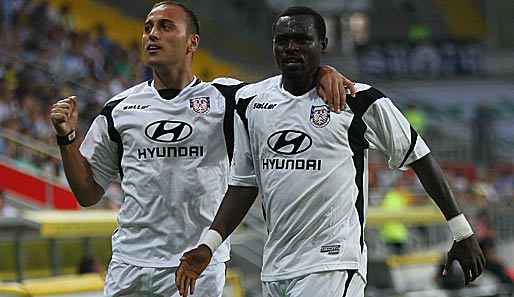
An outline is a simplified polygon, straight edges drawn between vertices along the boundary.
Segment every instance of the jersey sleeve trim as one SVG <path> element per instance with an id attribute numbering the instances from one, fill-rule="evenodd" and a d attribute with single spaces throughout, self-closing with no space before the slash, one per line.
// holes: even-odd
<path id="1" fill-rule="evenodd" d="M 400 168 L 404 167 L 404 165 L 413 151 L 414 151 L 418 137 L 418 135 L 416 131 L 411 127 L 410 126 L 411 134 L 411 139 L 410 146 L 404 158 L 399 167 Z"/>
<path id="2" fill-rule="evenodd" d="M 119 173 L 121 178 L 123 178 L 123 174 L 121 164 L 123 153 L 123 146 L 120 134 L 116 129 L 114 125 L 114 120 L 112 114 L 113 109 L 120 103 L 128 97 L 125 97 L 120 99 L 109 102 L 104 106 L 99 115 L 105 116 L 107 121 L 108 127 L 108 131 L 109 139 L 117 144 L 118 163 L 119 167 Z"/>
<path id="3" fill-rule="evenodd" d="M 255 95 L 247 98 L 239 98 L 237 103 L 236 110 L 237 114 L 240 118 L 248 134 L 248 120 L 246 116 L 246 112 L 250 102 L 253 101 L 251 100 L 257 96 Z"/>
<path id="4" fill-rule="evenodd" d="M 236 85 L 225 85 L 217 83 L 211 84 L 220 92 L 225 99 L 225 110 L 223 126 L 224 133 L 228 157 L 230 162 L 232 160 L 234 149 L 234 115 L 236 104 L 235 96 L 238 90 L 248 83 L 240 83 Z"/>
<path id="5" fill-rule="evenodd" d="M 370 107 L 373 103 L 379 99 L 386 97 L 382 92 L 372 87 L 371 88 L 357 92 L 355 99 L 348 100 L 347 103 L 350 108 L 355 115 L 361 118 L 364 114 Z"/>

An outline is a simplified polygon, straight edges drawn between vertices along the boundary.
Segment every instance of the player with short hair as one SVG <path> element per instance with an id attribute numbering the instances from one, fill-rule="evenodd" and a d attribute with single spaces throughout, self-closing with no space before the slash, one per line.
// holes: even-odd
<path id="1" fill-rule="evenodd" d="M 459 261 L 465 273 L 465 285 L 476 279 L 484 268 L 484 258 L 471 229 L 459 208 L 441 170 L 424 141 L 411 127 L 403 115 L 382 92 L 366 84 L 356 84 L 356 99 L 348 102 L 349 107 L 339 114 L 334 114 L 315 92 L 315 73 L 327 44 L 322 15 L 307 7 L 298 6 L 289 8 L 279 15 L 273 25 L 273 48 L 276 62 L 283 75 L 243 87 L 236 93 L 237 109 L 235 154 L 232 161 L 229 188 L 209 230 L 197 248 L 184 254 L 177 272 L 176 283 L 182 295 L 186 296 L 202 285 L 194 283 L 217 247 L 239 224 L 253 203 L 260 189 L 268 236 L 264 248 L 262 272 L 263 296 L 338 296 L 363 297 L 366 280 L 367 260 L 364 233 L 367 206 L 368 150 L 374 149 L 388 154 L 390 167 L 401 169 L 413 168 L 428 193 L 436 203 L 448 221 L 455 240 L 448 254 L 446 269 L 450 269 L 454 260 Z"/>
<path id="2" fill-rule="evenodd" d="M 192 68 L 193 55 L 199 46 L 199 26 L 195 14 L 180 3 L 166 1 L 155 4 L 146 18 L 142 40 L 145 62 L 152 70 L 153 79 L 134 86 L 111 98 L 94 120 L 81 145 L 75 142 L 75 127 L 78 120 L 78 99 L 73 96 L 60 100 L 52 106 L 51 119 L 57 134 L 57 138 L 67 179 L 76 198 L 83 207 L 97 204 L 110 184 L 119 174 L 124 197 L 118 216 L 118 227 L 112 237 L 112 259 L 109 266 L 104 289 L 104 296 L 179 296 L 173 281 L 175 271 L 184 252 L 196 246 L 207 230 L 226 190 L 229 162 L 233 149 L 234 93 L 246 83 L 231 79 L 216 79 L 211 83 L 203 82 L 194 76 Z M 221 297 L 225 279 L 225 262 L 230 258 L 228 241 L 220 247 L 213 256 L 204 276 L 198 280 L 202 285 L 199 295 Z M 327 92 L 333 88 L 344 93 L 343 83 L 346 79 L 330 69 L 320 69 L 319 74 Z"/>

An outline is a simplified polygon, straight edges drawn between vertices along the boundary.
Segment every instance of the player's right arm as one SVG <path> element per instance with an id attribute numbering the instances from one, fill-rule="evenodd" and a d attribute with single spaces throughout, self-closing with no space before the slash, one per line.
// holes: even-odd
<path id="1" fill-rule="evenodd" d="M 205 269 L 209 263 L 215 251 L 222 243 L 235 229 L 241 222 L 256 199 L 258 192 L 251 147 L 247 128 L 245 124 L 246 120 L 245 111 L 249 105 L 251 99 L 240 99 L 248 96 L 241 97 L 242 88 L 235 97 L 239 98 L 236 110 L 234 127 L 235 139 L 235 148 L 230 170 L 229 186 L 208 232 L 204 235 L 197 248 L 185 253 L 182 258 L 175 277 L 176 285 L 181 296 L 187 296 L 188 290 L 192 295 L 194 292 L 196 280 Z"/>
<path id="2" fill-rule="evenodd" d="M 193 295 L 195 288 L 196 280 L 209 264 L 213 254 L 216 249 L 235 229 L 239 225 L 257 197 L 258 189 L 254 187 L 249 187 L 229 186 L 227 191 L 208 233 L 202 240 L 201 244 L 195 249 L 186 252 L 180 260 L 182 260 L 177 270 L 175 278 L 177 287 L 181 296 L 188 296 L 188 291 Z"/>
<path id="3" fill-rule="evenodd" d="M 79 150 L 80 144 L 76 141 L 65 145 L 59 145 L 64 171 L 70 187 L 80 205 L 85 207 L 94 205 L 99 202 L 104 193 L 103 188 L 98 185 L 93 178 L 92 172 L 88 162 L 82 155 Z M 78 104 L 76 96 L 71 96 L 61 100 L 52 105 L 50 117 L 57 135 L 62 136 L 68 135 L 75 130 L 78 119 Z"/>

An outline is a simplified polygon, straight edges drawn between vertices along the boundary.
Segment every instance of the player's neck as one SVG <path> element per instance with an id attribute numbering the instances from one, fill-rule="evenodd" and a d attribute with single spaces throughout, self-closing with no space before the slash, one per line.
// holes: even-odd
<path id="1" fill-rule="evenodd" d="M 299 78 L 294 78 L 294 79 L 283 77 L 282 80 L 283 88 L 287 91 L 293 95 L 298 96 L 302 95 L 308 92 L 313 88 L 315 87 L 315 78 L 313 77 Z"/>
<path id="2" fill-rule="evenodd" d="M 191 70 L 183 70 L 177 69 L 175 70 L 163 71 L 159 71 L 153 70 L 154 87 L 158 90 L 167 89 L 182 89 L 188 85 L 193 80 L 194 76 Z"/>

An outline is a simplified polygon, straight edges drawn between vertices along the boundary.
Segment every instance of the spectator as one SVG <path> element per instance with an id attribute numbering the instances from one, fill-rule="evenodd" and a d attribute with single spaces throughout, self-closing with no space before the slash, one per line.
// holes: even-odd
<path id="1" fill-rule="evenodd" d="M 497 191 L 494 183 L 488 173 L 480 173 L 478 180 L 474 182 L 471 189 L 475 200 L 475 205 L 479 207 L 485 207 L 491 204 L 498 204 L 500 201 L 499 195 Z"/>
<path id="2" fill-rule="evenodd" d="M 514 280 L 509 275 L 507 269 L 500 258 L 496 246 L 496 231 L 492 222 L 492 216 L 490 210 L 485 207 L 478 215 L 477 220 L 475 224 L 476 228 L 476 237 L 483 252 L 486 259 L 485 269 L 491 272 L 502 283 L 514 285 Z"/>
<path id="3" fill-rule="evenodd" d="M 492 134 L 494 130 L 495 118 L 493 113 L 489 105 L 483 105 L 477 106 L 473 116 L 472 122 L 473 126 L 472 125 L 474 155 L 474 159 L 480 164 L 489 164 L 494 159 L 492 155 L 493 152 L 492 147 Z"/>
<path id="4" fill-rule="evenodd" d="M 404 113 L 405 116 L 410 124 L 420 135 L 424 136 L 425 134 L 426 120 L 426 116 L 424 112 L 418 105 L 411 103 L 409 103 Z"/>
<path id="5" fill-rule="evenodd" d="M 406 247 L 409 237 L 409 232 L 408 228 L 403 222 L 392 220 L 384 223 L 380 231 L 380 236 L 393 253 L 398 254 L 402 254 L 406 252 Z M 399 212 L 408 207 L 410 193 L 401 185 L 402 178 L 400 178 L 394 186 L 390 188 L 382 200 L 381 207 L 384 211 L 393 212 L 397 211 Z"/>
<path id="6" fill-rule="evenodd" d="M 5 197 L 3 189 L 0 189 L 0 217 L 16 217 L 19 215 L 19 211 L 15 208 L 7 204 L 6 203 L 6 197 Z"/>
<path id="7" fill-rule="evenodd" d="M 98 256 L 88 254 L 83 257 L 80 262 L 78 268 L 78 272 L 79 274 L 92 273 L 103 273 L 106 271 L 102 268 L 103 266 Z"/>
<path id="8" fill-rule="evenodd" d="M 52 18 L 53 16 L 53 21 L 60 25 L 62 27 L 67 31 L 70 32 L 75 31 L 76 27 L 76 21 L 74 17 L 71 13 L 71 8 L 69 3 L 63 3 L 57 10 L 53 11 Z"/>

